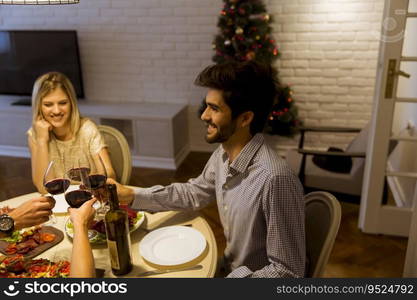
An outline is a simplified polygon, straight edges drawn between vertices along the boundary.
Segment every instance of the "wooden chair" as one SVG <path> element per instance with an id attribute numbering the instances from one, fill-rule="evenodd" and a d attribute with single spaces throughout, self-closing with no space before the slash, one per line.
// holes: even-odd
<path id="1" fill-rule="evenodd" d="M 306 272 L 306 277 L 322 277 L 326 265 L 328 261 L 339 229 L 341 218 L 341 207 L 337 199 L 331 193 L 320 191 L 312 192 L 305 196 L 305 224 L 306 246 L 307 261 Z"/>
<path id="2" fill-rule="evenodd" d="M 108 148 L 109 153 L 112 164 L 116 174 L 116 179 L 119 183 L 124 184 L 129 184 L 131 174 L 132 166 L 132 162 L 129 145 L 126 139 L 120 131 L 112 127 L 104 125 L 98 125 L 99 131 L 103 137 Z"/>

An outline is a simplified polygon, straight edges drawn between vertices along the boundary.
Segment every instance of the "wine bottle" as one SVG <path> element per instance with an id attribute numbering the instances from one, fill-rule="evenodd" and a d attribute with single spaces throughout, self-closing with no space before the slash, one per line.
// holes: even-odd
<path id="1" fill-rule="evenodd" d="M 105 225 L 107 237 L 107 243 L 109 251 L 112 271 L 114 275 L 123 275 L 130 272 L 132 269 L 132 265 L 131 244 L 129 230 L 128 217 L 126 211 L 119 208 L 119 205 L 117 193 L 117 189 L 115 184 L 108 184 L 110 210 L 105 215 Z"/>

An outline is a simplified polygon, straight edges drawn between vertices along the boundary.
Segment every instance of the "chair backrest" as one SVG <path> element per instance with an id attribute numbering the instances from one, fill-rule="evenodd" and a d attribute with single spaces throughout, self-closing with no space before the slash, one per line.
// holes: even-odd
<path id="1" fill-rule="evenodd" d="M 323 275 L 325 267 L 328 261 L 340 225 L 341 215 L 341 207 L 337 199 L 331 193 L 320 191 L 312 192 L 305 196 L 305 224 L 306 246 L 307 262 L 306 277 L 320 277 Z"/>
<path id="2" fill-rule="evenodd" d="M 99 131 L 104 139 L 107 146 L 112 164 L 116 174 L 116 180 L 122 184 L 129 184 L 131 174 L 132 166 L 132 161 L 129 147 L 128 143 L 126 139 L 121 132 L 114 128 L 109 126 L 103 125 L 98 125 Z"/>
<path id="3" fill-rule="evenodd" d="M 366 153 L 367 149 L 367 146 L 369 138 L 370 122 L 368 122 L 359 133 L 350 143 L 346 148 L 346 152 L 361 152 Z M 365 158 L 359 157 L 353 157 L 352 159 L 352 163 L 351 174 L 352 174 L 356 176 L 356 174 L 362 174 L 363 172 L 365 162 Z"/>
<path id="4" fill-rule="evenodd" d="M 369 140 L 370 122 L 368 122 L 363 128 L 360 132 L 351 142 L 346 149 L 347 152 L 365 152 L 366 154 L 367 149 L 367 145 Z M 355 175 L 356 174 L 362 174 L 364 170 L 365 158 L 355 157 L 352 158 L 353 166 L 352 164 L 351 174 Z M 390 140 L 389 145 L 388 154 L 390 154 L 397 145 L 398 141 L 394 140 Z"/>

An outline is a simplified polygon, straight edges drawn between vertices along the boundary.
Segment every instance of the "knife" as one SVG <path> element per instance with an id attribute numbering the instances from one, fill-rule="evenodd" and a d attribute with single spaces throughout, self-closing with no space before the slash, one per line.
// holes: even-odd
<path id="1" fill-rule="evenodd" d="M 138 277 L 144 276 L 148 276 L 167 273 L 173 272 L 177 272 L 189 270 L 198 270 L 203 268 L 203 266 L 201 265 L 194 265 L 196 266 L 174 269 L 156 270 L 155 270 L 138 273 L 136 276 L 140 276 Z"/>

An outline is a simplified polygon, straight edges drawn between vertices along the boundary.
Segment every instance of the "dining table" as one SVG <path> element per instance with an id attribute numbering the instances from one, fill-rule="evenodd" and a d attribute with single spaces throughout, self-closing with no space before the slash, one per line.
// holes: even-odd
<path id="1" fill-rule="evenodd" d="M 119 277 L 138 278 L 142 277 L 151 278 L 209 278 L 215 276 L 218 258 L 216 241 L 212 230 L 207 222 L 198 212 L 178 211 L 167 211 L 154 213 L 144 212 L 144 221 L 138 228 L 130 233 L 133 268 L 128 274 L 121 276 L 116 276 L 112 273 L 110 263 L 110 256 L 106 243 L 95 244 L 91 243 L 95 264 L 96 272 L 98 277 L 111 278 Z M 205 248 L 198 256 L 180 264 L 171 265 L 163 264 L 159 264 L 147 260 L 140 254 L 140 245 L 146 236 L 162 228 L 176 229 L 175 225 L 194 229 L 200 233 L 205 239 Z M 53 261 L 63 260 L 71 260 L 72 240 L 66 231 L 66 223 L 68 222 L 69 216 L 66 210 L 67 205 L 62 194 L 61 197 L 55 196 L 56 204 L 54 211 L 55 218 L 53 218 L 43 226 L 52 226 L 63 232 L 64 237 L 62 241 L 38 255 L 34 258 L 44 258 Z M 38 192 L 23 195 L 7 200 L 1 202 L 0 207 L 7 206 L 14 208 L 26 201 L 41 196 Z M 161 271 L 168 270 L 169 272 L 160 274 L 138 275 L 148 271 Z M 194 266 L 198 266 L 198 268 L 192 269 L 188 269 Z M 77 259 L 76 255 L 73 259 Z"/>

